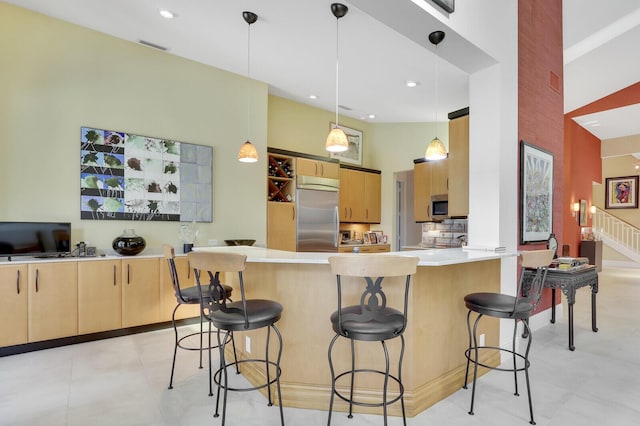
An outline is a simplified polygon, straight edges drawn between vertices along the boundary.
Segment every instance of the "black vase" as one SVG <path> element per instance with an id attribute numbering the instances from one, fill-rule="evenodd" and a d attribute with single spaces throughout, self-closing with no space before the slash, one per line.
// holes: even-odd
<path id="1" fill-rule="evenodd" d="M 146 242 L 143 237 L 137 235 L 133 229 L 125 229 L 123 233 L 119 236 L 114 239 L 112 243 L 112 246 L 115 252 L 121 255 L 130 256 L 136 255 L 142 252 L 146 246 Z"/>

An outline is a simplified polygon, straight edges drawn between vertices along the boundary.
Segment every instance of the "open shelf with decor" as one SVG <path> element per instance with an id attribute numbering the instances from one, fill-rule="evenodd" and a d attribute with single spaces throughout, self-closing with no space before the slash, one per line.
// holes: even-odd
<path id="1" fill-rule="evenodd" d="M 267 191 L 268 201 L 281 202 L 293 202 L 295 194 L 295 157 L 269 153 L 268 158 L 268 168 Z"/>

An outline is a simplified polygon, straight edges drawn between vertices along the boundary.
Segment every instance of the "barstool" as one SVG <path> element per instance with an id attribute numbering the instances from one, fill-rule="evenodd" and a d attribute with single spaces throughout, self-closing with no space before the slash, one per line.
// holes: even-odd
<path id="1" fill-rule="evenodd" d="M 330 317 L 332 327 L 336 334 L 331 341 L 328 350 L 328 356 L 331 375 L 331 392 L 328 422 L 330 426 L 335 395 L 349 404 L 349 418 L 353 418 L 352 411 L 353 405 L 369 407 L 383 407 L 384 422 L 387 426 L 387 406 L 400 400 L 402 408 L 403 421 L 406 426 L 404 398 L 401 370 L 405 344 L 403 333 L 406 327 L 409 287 L 411 277 L 416 271 L 419 258 L 415 257 L 392 255 L 352 255 L 345 254 L 328 258 L 332 273 L 336 274 L 337 282 L 338 309 Z M 385 357 L 385 371 L 355 367 L 354 341 L 381 341 Z M 382 403 L 371 403 L 354 400 L 354 383 L 356 373 L 371 373 L 384 375 L 384 382 L 382 392 Z M 387 306 L 387 297 L 382 288 L 382 280 L 388 277 L 405 277 L 404 294 L 404 306 L 402 311 Z M 335 343 L 340 336 L 350 339 L 351 349 L 351 369 L 336 375 L 332 359 L 332 351 Z M 346 277 L 364 278 L 365 287 L 358 305 L 343 306 L 343 281 L 352 282 L 350 279 L 342 280 Z M 401 345 L 397 377 L 389 373 L 389 356 L 386 341 L 397 337 L 401 339 Z M 341 394 L 336 388 L 336 383 L 342 376 L 350 376 L 350 389 L 348 397 Z M 398 384 L 398 395 L 389 400 L 387 398 L 389 378 Z"/>
<path id="2" fill-rule="evenodd" d="M 516 296 L 497 293 L 475 293 L 465 296 L 464 301 L 468 309 L 467 320 L 467 325 L 469 337 L 469 344 L 465 354 L 467 361 L 465 380 L 463 388 L 467 390 L 469 368 L 470 362 L 474 363 L 473 383 L 471 400 L 470 415 L 474 414 L 473 410 L 478 366 L 503 371 L 514 372 L 515 391 L 514 395 L 519 396 L 518 389 L 517 372 L 524 370 L 526 381 L 530 414 L 530 424 L 535 425 L 533 412 L 528 370 L 530 365 L 528 357 L 532 341 L 532 334 L 528 322 L 531 314 L 537 307 L 540 301 L 548 268 L 553 258 L 554 250 L 522 251 L 519 255 L 522 271 L 517 289 Z M 491 346 L 479 346 L 477 339 L 477 329 L 479 321 L 485 315 L 498 318 L 514 320 L 513 336 L 511 349 Z M 513 368 L 491 366 L 479 361 L 479 349 L 503 351 L 512 355 L 513 361 Z M 522 321 L 524 329 L 523 338 L 527 338 L 527 345 L 524 353 L 519 353 L 516 349 L 517 326 L 518 320 Z M 527 288 L 523 288 L 524 269 L 529 269 L 536 272 Z M 470 320 L 472 312 L 477 313 L 472 332 Z M 517 360 L 521 360 L 521 366 L 518 366 Z"/>
<path id="3" fill-rule="evenodd" d="M 284 426 L 284 420 L 280 386 L 282 345 L 282 337 L 275 324 L 281 317 L 283 306 L 275 301 L 260 299 L 246 299 L 243 274 L 246 264 L 246 255 L 221 251 L 217 252 L 191 252 L 187 255 L 194 270 L 197 285 L 203 295 L 202 314 L 216 327 L 220 360 L 220 366 L 216 372 L 212 373 L 211 356 L 209 356 L 210 375 L 218 387 L 214 418 L 219 416 L 220 389 L 224 389 L 222 412 L 222 425 L 225 425 L 227 397 L 228 391 L 247 391 L 267 388 L 268 398 L 268 405 L 272 407 L 271 385 L 276 384 L 281 423 Z M 229 334 L 235 331 L 247 331 L 267 327 L 265 359 L 246 359 L 229 363 L 225 362 L 225 348 Z M 227 367 L 247 362 L 264 364 L 266 382 L 258 386 L 246 388 L 233 388 L 228 385 Z M 225 296 L 225 291 L 220 282 L 220 273 L 238 273 L 241 301 L 229 302 Z M 272 328 L 277 336 L 279 343 L 277 361 L 269 360 L 269 346 Z M 202 273 L 209 274 L 209 284 L 207 289 L 202 281 Z M 271 377 L 270 366 L 275 368 L 275 377 Z M 221 331 L 225 333 L 221 339 Z"/>
<path id="4" fill-rule="evenodd" d="M 204 318 L 200 308 L 200 331 L 191 333 L 184 336 L 180 337 L 178 331 L 175 318 L 178 308 L 183 305 L 188 305 L 201 304 L 201 299 L 200 292 L 197 286 L 193 286 L 184 288 L 181 287 L 175 262 L 175 251 L 173 246 L 164 243 L 163 248 L 164 256 L 168 263 L 169 271 L 176 298 L 177 303 L 172 313 L 172 322 L 175 338 L 173 359 L 170 380 L 169 389 L 173 389 L 172 385 L 173 381 L 177 352 L 178 348 L 189 350 L 199 350 L 200 354 L 199 364 L 199 368 L 202 369 L 203 334 L 203 326 Z M 184 340 L 197 335 L 199 335 L 200 342 L 199 347 L 189 346 Z M 224 285 L 226 297 L 230 299 L 233 287 Z M 210 380 L 210 397 L 212 394 L 212 385 Z M 233 343 L 234 347 L 234 355 L 235 353 L 235 343 Z M 210 344 L 208 350 L 212 349 Z M 209 327 L 209 333 L 211 332 Z"/>

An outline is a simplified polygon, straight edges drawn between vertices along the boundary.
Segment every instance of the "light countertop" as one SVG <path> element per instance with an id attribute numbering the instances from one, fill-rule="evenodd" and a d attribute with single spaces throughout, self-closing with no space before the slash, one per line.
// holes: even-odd
<path id="1" fill-rule="evenodd" d="M 353 256 L 354 254 L 325 252 L 292 252 L 256 247 L 238 246 L 236 247 L 198 247 L 193 249 L 197 251 L 220 251 L 233 252 L 247 255 L 247 262 L 274 263 L 328 264 L 328 257 L 333 256 Z M 441 266 L 489 260 L 498 259 L 517 255 L 513 253 L 498 253 L 487 251 L 464 251 L 460 248 L 453 248 L 449 249 L 435 249 L 395 252 L 378 253 L 377 255 L 392 255 L 415 256 L 420 258 L 418 266 Z M 356 256 L 371 256 L 374 254 L 355 254 Z"/>

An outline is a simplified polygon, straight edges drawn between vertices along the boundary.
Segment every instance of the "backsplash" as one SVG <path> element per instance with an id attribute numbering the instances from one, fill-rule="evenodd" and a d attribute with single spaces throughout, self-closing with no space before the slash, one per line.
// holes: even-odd
<path id="1" fill-rule="evenodd" d="M 428 248 L 444 248 L 459 247 L 466 243 L 467 235 L 467 219 L 448 219 L 441 222 L 426 222 L 422 224 L 422 237 L 421 246 Z"/>

